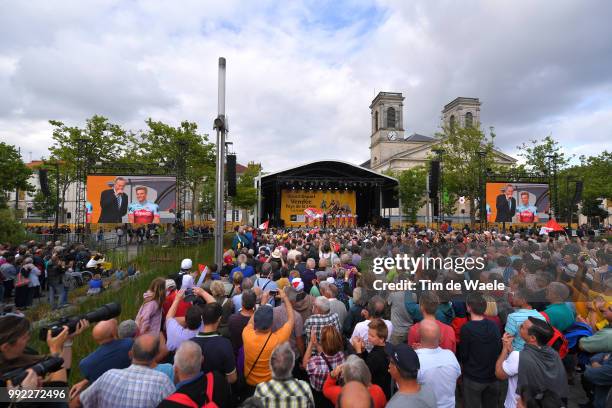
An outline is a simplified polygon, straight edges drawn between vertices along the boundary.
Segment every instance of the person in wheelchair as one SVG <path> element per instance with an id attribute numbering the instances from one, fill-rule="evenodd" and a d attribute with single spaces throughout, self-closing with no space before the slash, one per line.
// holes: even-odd
<path id="1" fill-rule="evenodd" d="M 97 253 L 87 262 L 86 266 L 86 270 L 90 272 L 95 275 L 96 274 L 101 274 L 103 271 L 103 263 L 105 262 L 104 258 L 101 254 Z"/>

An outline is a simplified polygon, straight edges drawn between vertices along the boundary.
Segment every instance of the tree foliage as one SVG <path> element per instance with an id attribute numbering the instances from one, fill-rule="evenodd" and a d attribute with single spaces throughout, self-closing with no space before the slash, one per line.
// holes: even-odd
<path id="1" fill-rule="evenodd" d="M 31 174 L 31 170 L 27 167 L 21 158 L 18 150 L 15 146 L 0 142 L 0 202 L 0 208 L 6 207 L 7 203 L 7 194 L 18 189 L 24 191 L 33 191 L 33 187 L 29 184 L 28 180 Z"/>
<path id="2" fill-rule="evenodd" d="M 253 208 L 257 203 L 257 189 L 254 187 L 255 179 L 259 174 L 261 170 L 261 164 L 252 162 L 249 162 L 245 171 L 237 182 L 237 193 L 235 197 L 228 197 L 234 207 L 246 210 Z"/>
<path id="3" fill-rule="evenodd" d="M 391 176 L 398 178 L 399 189 L 398 194 L 402 207 L 402 213 L 406 216 L 408 221 L 416 224 L 418 211 L 426 204 L 426 187 L 427 169 L 423 166 L 417 166 L 396 173 Z"/>
<path id="4" fill-rule="evenodd" d="M 551 172 L 556 165 L 558 171 L 567 167 L 570 161 L 573 156 L 566 156 L 558 142 L 549 135 L 538 141 L 535 139 L 529 141 L 529 143 L 523 143 L 517 147 L 519 150 L 518 156 L 523 158 L 525 162 L 525 169 L 536 174 L 548 174 L 550 168 Z"/>
<path id="5" fill-rule="evenodd" d="M 443 134 L 439 135 L 441 141 L 439 146 L 444 152 L 442 156 L 442 177 L 443 187 L 449 199 L 443 201 L 442 213 L 446 215 L 453 214 L 456 200 L 459 196 L 464 196 L 470 205 L 470 221 L 475 223 L 476 201 L 480 194 L 480 173 L 486 169 L 496 169 L 493 150 L 495 134 L 491 127 L 489 137 L 480 129 L 476 127 L 458 127 L 451 130 L 446 128 Z"/>
<path id="6" fill-rule="evenodd" d="M 0 242 L 10 242 L 16 244 L 21 244 L 25 238 L 25 230 L 20 222 L 16 220 L 14 214 L 12 210 L 7 208 L 0 208 Z"/>

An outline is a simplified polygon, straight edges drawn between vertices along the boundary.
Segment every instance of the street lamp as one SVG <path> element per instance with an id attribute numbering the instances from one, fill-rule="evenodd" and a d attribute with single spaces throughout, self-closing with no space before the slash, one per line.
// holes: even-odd
<path id="1" fill-rule="evenodd" d="M 431 150 L 437 155 L 437 160 L 440 164 L 439 169 L 439 175 L 437 196 L 438 206 L 438 229 L 441 224 L 441 219 L 443 212 L 443 204 L 444 202 L 442 197 L 443 187 L 443 176 L 442 161 L 442 157 L 445 152 L 445 150 L 439 147 Z"/>

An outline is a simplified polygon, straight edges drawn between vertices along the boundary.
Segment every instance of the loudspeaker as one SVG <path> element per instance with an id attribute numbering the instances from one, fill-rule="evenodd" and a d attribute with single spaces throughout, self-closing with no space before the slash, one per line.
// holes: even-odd
<path id="1" fill-rule="evenodd" d="M 439 183 L 440 171 L 440 162 L 436 160 L 430 162 L 429 183 L 429 197 L 433 199 L 438 196 Z"/>
<path id="2" fill-rule="evenodd" d="M 38 172 L 39 179 L 40 189 L 42 193 L 45 197 L 49 197 L 51 193 L 50 193 L 48 181 L 48 170 L 44 169 L 39 169 Z"/>
<path id="3" fill-rule="evenodd" d="M 573 200 L 574 203 L 577 203 L 581 201 L 582 194 L 583 188 L 583 182 L 579 180 L 580 181 L 576 181 L 575 192 L 575 194 Z"/>
<path id="4" fill-rule="evenodd" d="M 381 226 L 384 228 L 390 228 L 391 224 L 390 222 L 390 218 L 388 218 L 384 217 L 386 218 L 381 218 Z"/>
<path id="5" fill-rule="evenodd" d="M 236 196 L 236 154 L 228 154 L 227 157 L 226 171 L 228 195 L 233 197 Z"/>

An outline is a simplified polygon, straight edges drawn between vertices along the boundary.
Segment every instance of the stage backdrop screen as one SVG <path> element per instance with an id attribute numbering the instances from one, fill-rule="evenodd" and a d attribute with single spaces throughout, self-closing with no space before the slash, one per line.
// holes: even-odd
<path id="1" fill-rule="evenodd" d="M 348 213 L 355 214 L 356 210 L 356 196 L 354 191 L 338 190 L 331 190 L 327 191 L 317 190 L 292 190 L 284 189 L 281 193 L 281 218 L 284 222 L 285 226 L 294 227 L 305 225 L 305 215 L 304 210 L 308 208 L 314 208 L 329 212 L 333 208 L 339 208 Z"/>
<path id="2" fill-rule="evenodd" d="M 549 184 L 508 182 L 488 182 L 486 185 L 486 204 L 487 218 L 489 222 L 524 223 L 530 224 L 536 222 L 546 222 L 549 218 L 548 214 L 550 209 L 549 188 Z"/>
<path id="3" fill-rule="evenodd" d="M 130 223 L 134 224 L 171 223 L 175 221 L 176 196 L 176 178 L 171 176 L 89 175 L 87 179 L 87 197 L 86 210 L 88 223 Z"/>

